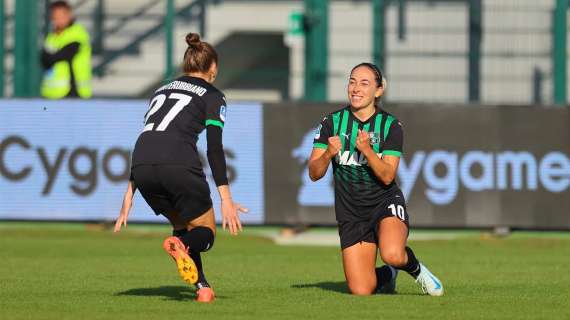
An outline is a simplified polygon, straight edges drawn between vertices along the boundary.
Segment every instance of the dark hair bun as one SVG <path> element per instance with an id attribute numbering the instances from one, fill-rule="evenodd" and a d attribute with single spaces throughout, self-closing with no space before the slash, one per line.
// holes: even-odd
<path id="1" fill-rule="evenodd" d="M 200 45 L 201 42 L 199 34 L 195 33 L 188 33 L 186 36 L 186 43 L 187 43 L 189 47 L 194 47 L 194 48 Z"/>

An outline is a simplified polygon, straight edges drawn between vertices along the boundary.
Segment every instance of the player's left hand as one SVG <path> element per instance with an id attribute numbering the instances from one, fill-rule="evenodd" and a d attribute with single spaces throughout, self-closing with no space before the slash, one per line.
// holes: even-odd
<path id="1" fill-rule="evenodd" d="M 365 152 L 371 150 L 369 133 L 365 131 L 360 130 L 359 129 L 358 134 L 356 141 L 356 146 L 359 151 L 364 154 Z"/>

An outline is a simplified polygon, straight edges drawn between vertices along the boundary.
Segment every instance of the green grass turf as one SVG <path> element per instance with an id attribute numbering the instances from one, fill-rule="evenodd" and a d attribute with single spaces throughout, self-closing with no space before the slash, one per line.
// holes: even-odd
<path id="1" fill-rule="evenodd" d="M 256 228 L 249 228 L 242 236 L 230 237 L 220 232 L 213 250 L 204 255 L 207 275 L 219 298 L 211 306 L 193 302 L 194 292 L 179 279 L 174 264 L 161 248 L 162 239 L 168 235 L 168 228 L 161 226 L 130 226 L 127 232 L 116 234 L 79 224 L 44 224 L 0 223 L 0 319 L 310 319 L 570 319 L 570 281 L 570 237 L 538 237 L 531 233 L 500 239 L 478 235 L 443 241 L 419 241 L 410 243 L 419 257 L 445 284 L 446 296 L 438 298 L 420 295 L 420 290 L 408 275 L 401 273 L 398 280 L 398 295 L 350 296 L 343 281 L 339 249 L 332 247 L 281 247 L 257 235 Z"/>

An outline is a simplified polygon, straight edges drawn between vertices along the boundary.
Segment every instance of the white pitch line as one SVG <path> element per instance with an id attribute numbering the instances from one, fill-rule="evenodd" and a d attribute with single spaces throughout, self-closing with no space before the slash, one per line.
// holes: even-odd
<path id="1" fill-rule="evenodd" d="M 283 236 L 278 233 L 269 234 L 265 234 L 265 236 L 273 240 L 277 245 L 292 246 L 290 245 L 299 246 L 339 246 L 340 242 L 338 234 L 335 232 L 326 233 L 322 232 L 306 232 L 291 236 Z M 453 240 L 462 237 L 462 235 L 451 233 L 422 233 L 416 234 L 412 233 L 409 238 L 409 240 L 414 241 L 445 240 Z"/>

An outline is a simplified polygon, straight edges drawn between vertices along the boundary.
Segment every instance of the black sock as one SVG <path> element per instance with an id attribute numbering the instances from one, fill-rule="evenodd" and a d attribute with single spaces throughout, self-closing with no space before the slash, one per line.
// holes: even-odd
<path id="1" fill-rule="evenodd" d="M 186 228 L 183 229 L 173 230 L 172 235 L 176 237 L 180 238 L 188 232 Z"/>
<path id="2" fill-rule="evenodd" d="M 213 246 L 214 242 L 214 233 L 209 227 L 196 227 L 182 235 L 180 238 L 185 246 L 189 248 L 189 251 L 196 252 L 203 252 L 209 250 Z"/>
<path id="3" fill-rule="evenodd" d="M 419 275 L 421 268 L 420 270 L 420 265 L 411 248 L 407 247 L 406 246 L 405 251 L 406 251 L 408 260 L 406 265 L 402 267 L 397 268 L 397 269 L 402 270 L 406 272 L 411 275 L 414 279 Z"/>
<path id="4" fill-rule="evenodd" d="M 381 288 L 384 285 L 388 283 L 392 280 L 393 276 L 392 271 L 388 265 L 384 265 L 382 266 L 375 269 L 375 270 L 377 278 L 377 289 Z"/>
<path id="5" fill-rule="evenodd" d="M 202 261 L 200 253 L 209 250 L 213 245 L 215 237 L 213 231 L 207 227 L 196 227 L 191 230 L 184 233 L 179 237 L 187 248 L 188 246 L 188 253 L 196 265 L 198 272 L 198 279 L 195 286 L 199 289 L 203 287 L 211 287 L 207 281 L 204 273 Z"/>
<path id="6" fill-rule="evenodd" d="M 203 287 L 210 287 L 210 286 L 206 279 L 203 269 L 202 261 L 200 253 L 201 252 L 197 252 L 189 251 L 189 254 L 192 259 L 195 263 L 198 270 L 198 279 L 196 285 L 197 288 L 199 289 Z"/>

